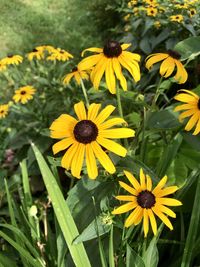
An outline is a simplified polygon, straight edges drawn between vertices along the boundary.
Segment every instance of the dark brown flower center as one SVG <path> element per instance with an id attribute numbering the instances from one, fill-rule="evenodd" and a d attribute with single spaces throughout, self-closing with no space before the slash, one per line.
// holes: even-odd
<path id="1" fill-rule="evenodd" d="M 39 51 L 35 48 L 31 51 L 33 52 L 37 52 Z"/>
<path id="2" fill-rule="evenodd" d="M 0 113 L 3 114 L 4 112 L 4 110 L 1 110 Z"/>
<path id="3" fill-rule="evenodd" d="M 24 90 L 20 92 L 21 95 L 25 95 L 26 94 L 26 90 L 25 92 Z"/>
<path id="4" fill-rule="evenodd" d="M 172 50 L 168 50 L 168 52 L 169 56 L 170 56 L 175 59 L 180 59 L 181 57 L 181 55 L 176 51 Z"/>
<path id="5" fill-rule="evenodd" d="M 117 57 L 122 53 L 122 49 L 120 44 L 116 41 L 108 41 L 105 45 L 103 49 L 103 52 L 105 56 L 109 58 L 116 57 Z"/>
<path id="6" fill-rule="evenodd" d="M 72 72 L 76 72 L 78 69 L 79 68 L 75 67 L 72 69 Z"/>
<path id="7" fill-rule="evenodd" d="M 199 98 L 197 105 L 197 106 L 200 111 L 200 100 Z"/>
<path id="8" fill-rule="evenodd" d="M 12 54 L 8 54 L 7 56 L 8 58 L 12 58 L 14 56 Z"/>
<path id="9" fill-rule="evenodd" d="M 145 191 L 141 191 L 137 197 L 137 201 L 139 205 L 143 208 L 144 208 L 148 209 L 153 207 L 156 201 L 155 202 L 155 197 L 150 191 L 146 190 Z"/>
<path id="10" fill-rule="evenodd" d="M 81 143 L 85 144 L 92 143 L 90 142 L 95 141 L 98 135 L 98 129 L 96 125 L 90 120 L 81 120 L 75 125 L 74 130 L 73 132 L 76 140 Z"/>

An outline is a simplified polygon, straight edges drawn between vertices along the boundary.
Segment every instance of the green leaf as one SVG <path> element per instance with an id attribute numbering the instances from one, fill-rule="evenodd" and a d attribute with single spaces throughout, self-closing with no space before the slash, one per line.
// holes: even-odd
<path id="1" fill-rule="evenodd" d="M 95 218 L 83 231 L 74 241 L 74 244 L 76 244 L 80 242 L 82 242 L 96 238 L 99 236 L 101 236 L 110 231 L 111 227 L 111 225 L 107 224 L 103 224 L 102 217 L 103 216 L 98 216 L 96 220 Z M 97 226 L 98 228 L 98 234 L 97 231 Z"/>
<path id="2" fill-rule="evenodd" d="M 158 250 L 156 245 L 157 243 L 157 239 L 154 237 L 151 241 L 149 245 L 142 258 L 143 258 L 145 265 L 145 267 L 157 267 L 159 259 L 158 256 Z"/>
<path id="3" fill-rule="evenodd" d="M 33 149 L 46 187 L 54 209 L 54 211 L 66 242 L 73 260 L 76 266 L 81 267 L 87 267 L 91 266 L 86 252 L 83 243 L 76 244 L 78 245 L 73 244 L 73 240 L 79 235 L 79 233 L 68 206 L 56 181 L 56 180 L 47 164 L 42 155 L 36 146 L 32 144 Z"/>
<path id="4" fill-rule="evenodd" d="M 17 267 L 17 266 L 14 260 L 13 261 L 9 255 L 9 257 L 3 254 L 5 253 L 1 252 L 0 253 L 0 265 L 1 267 L 8 266 Z"/>
<path id="5" fill-rule="evenodd" d="M 127 242 L 126 251 L 126 267 L 145 267 L 145 265 L 143 259 L 130 247 L 128 243 Z"/>
<path id="6" fill-rule="evenodd" d="M 199 55 L 200 55 L 200 37 L 198 36 L 194 37 L 191 37 L 184 40 L 178 43 L 174 48 L 174 50 L 175 50 L 181 54 L 181 58 L 182 60 L 186 60 L 187 59 L 192 60 Z"/>
<path id="7" fill-rule="evenodd" d="M 115 267 L 114 255 L 113 240 L 113 225 L 111 225 L 111 228 L 109 242 L 109 267 Z"/>

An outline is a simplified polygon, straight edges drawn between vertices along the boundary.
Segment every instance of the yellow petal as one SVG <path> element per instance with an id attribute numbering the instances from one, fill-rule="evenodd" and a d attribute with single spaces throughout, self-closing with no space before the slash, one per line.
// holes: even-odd
<path id="1" fill-rule="evenodd" d="M 134 196 L 123 195 L 120 195 L 115 197 L 117 200 L 123 201 L 127 201 L 136 202 L 136 197 Z"/>
<path id="2" fill-rule="evenodd" d="M 137 61 L 138 63 L 140 61 L 141 57 L 139 54 L 128 52 L 130 51 L 123 51 L 123 55 L 124 55 L 129 58 L 129 60 L 133 61 L 133 62 Z"/>
<path id="3" fill-rule="evenodd" d="M 131 46 L 131 43 L 127 44 L 122 44 L 121 46 L 122 50 L 125 50 Z"/>
<path id="4" fill-rule="evenodd" d="M 124 57 L 123 55 L 120 55 L 120 57 L 118 57 L 118 59 L 121 65 L 129 71 L 135 81 L 136 82 L 140 80 L 140 72 L 138 63 L 136 63 L 134 64 L 133 62 L 129 61 L 125 58 Z"/>
<path id="5" fill-rule="evenodd" d="M 77 66 L 80 71 L 84 70 L 88 70 L 92 68 L 93 66 L 97 64 L 102 57 L 102 55 L 100 54 L 98 55 L 93 55 L 86 58 L 81 61 L 78 65 L 79 66 Z"/>
<path id="6" fill-rule="evenodd" d="M 168 206 L 180 206 L 183 204 L 178 200 L 170 198 L 156 198 L 156 203 Z"/>
<path id="7" fill-rule="evenodd" d="M 149 191 L 153 190 L 152 189 L 152 181 L 150 176 L 148 175 L 146 175 L 147 182 L 146 187 L 148 188 L 145 188 Z"/>
<path id="8" fill-rule="evenodd" d="M 111 105 L 109 105 L 105 107 L 99 114 L 96 118 L 95 117 L 94 123 L 99 124 L 103 123 L 110 115 L 115 109 L 115 107 Z"/>
<path id="9" fill-rule="evenodd" d="M 143 212 L 143 222 L 144 236 L 146 237 L 148 233 L 149 229 L 149 221 L 147 209 L 144 209 Z"/>
<path id="10" fill-rule="evenodd" d="M 176 186 L 169 186 L 171 187 L 167 187 L 159 191 L 156 195 L 158 197 L 162 197 L 167 195 L 172 194 L 178 190 L 178 187 Z"/>
<path id="11" fill-rule="evenodd" d="M 199 100 L 199 96 L 193 92 L 185 89 L 182 89 L 177 92 L 185 92 L 193 96 L 198 100 Z"/>
<path id="12" fill-rule="evenodd" d="M 124 204 L 117 208 L 112 211 L 112 214 L 119 214 L 127 212 L 133 209 L 137 206 L 137 203 L 132 202 Z"/>
<path id="13" fill-rule="evenodd" d="M 160 75 L 165 77 L 166 78 L 170 76 L 174 70 L 175 68 L 175 63 L 173 58 L 169 57 L 164 60 L 163 61 L 161 64 L 160 69 Z"/>
<path id="14" fill-rule="evenodd" d="M 191 109 L 189 110 L 188 110 L 184 112 L 179 115 L 179 120 L 181 123 L 183 119 L 189 117 L 194 114 L 196 113 L 196 109 Z"/>
<path id="15" fill-rule="evenodd" d="M 76 152 L 78 147 L 78 143 L 77 142 L 71 145 L 71 146 L 64 155 L 61 161 L 61 166 L 66 169 L 68 170 L 70 169 L 72 160 Z"/>
<path id="16" fill-rule="evenodd" d="M 99 61 L 95 67 L 95 72 L 92 80 L 94 88 L 97 89 L 98 89 L 100 82 L 104 73 L 108 63 L 108 59 L 106 57 L 102 57 L 100 61 Z"/>
<path id="17" fill-rule="evenodd" d="M 97 177 L 98 173 L 98 171 L 96 161 L 92 148 L 90 144 L 86 144 L 86 160 L 87 170 L 89 178 L 94 179 Z"/>
<path id="18" fill-rule="evenodd" d="M 185 83 L 187 80 L 188 76 L 187 72 L 182 64 L 179 60 L 175 60 L 175 63 L 177 67 L 177 72 L 175 76 L 174 75 L 174 79 L 180 84 L 182 84 Z"/>
<path id="19" fill-rule="evenodd" d="M 124 119 L 120 118 L 114 118 L 107 120 L 108 121 L 102 123 L 100 127 L 101 129 L 102 130 L 110 128 L 115 125 L 120 124 L 126 124 L 126 121 Z"/>
<path id="20" fill-rule="evenodd" d="M 88 111 L 88 120 L 92 120 L 91 121 L 95 120 L 100 108 L 101 108 L 101 104 L 97 104 L 93 103 L 89 106 Z"/>
<path id="21" fill-rule="evenodd" d="M 157 233 L 157 225 L 154 214 L 153 213 L 151 209 L 147 209 L 148 214 L 150 221 L 151 225 L 154 235 L 158 234 Z"/>
<path id="22" fill-rule="evenodd" d="M 112 152 L 120 156 L 125 157 L 127 153 L 127 151 L 124 147 L 117 143 L 111 140 L 103 138 L 103 137 L 98 136 L 96 141 L 102 146 L 107 149 L 107 150 Z"/>
<path id="23" fill-rule="evenodd" d="M 109 60 L 106 67 L 105 73 L 106 83 L 111 94 L 115 94 L 116 92 L 116 84 L 113 68 L 112 63 L 112 59 L 109 59 Z"/>
<path id="24" fill-rule="evenodd" d="M 127 128 L 121 128 L 117 129 L 110 129 L 102 130 L 101 132 L 101 136 L 107 138 L 115 139 L 116 138 L 123 138 L 134 137 L 135 135 L 135 131 L 131 129 Z"/>
<path id="25" fill-rule="evenodd" d="M 167 181 L 167 176 L 165 175 L 160 181 L 157 185 L 152 192 L 155 196 L 156 195 L 158 191 L 159 193 L 160 189 L 162 189 L 165 185 Z"/>
<path id="26" fill-rule="evenodd" d="M 103 52 L 103 49 L 101 48 L 92 47 L 90 48 L 84 49 L 81 54 L 82 58 L 83 57 L 85 52 L 88 51 L 92 52 L 101 53 Z"/>
<path id="27" fill-rule="evenodd" d="M 80 178 L 80 173 L 82 168 L 85 152 L 85 145 L 80 143 L 79 142 L 78 147 L 72 161 L 71 166 L 71 172 L 74 177 L 79 178 Z"/>
<path id="28" fill-rule="evenodd" d="M 175 99 L 182 102 L 193 104 L 197 103 L 198 99 L 197 101 L 196 97 L 193 96 L 185 93 L 180 93 L 173 98 Z"/>
<path id="29" fill-rule="evenodd" d="M 195 132 L 194 130 L 193 135 L 197 135 L 200 131 L 200 115 L 196 126 Z"/>
<path id="30" fill-rule="evenodd" d="M 180 111 L 184 110 L 193 109 L 197 107 L 196 103 L 194 104 L 190 105 L 192 104 L 183 104 L 178 106 L 173 110 L 176 111 Z"/>
<path id="31" fill-rule="evenodd" d="M 133 186 L 136 190 L 137 192 L 138 190 L 138 193 L 142 190 L 140 185 L 136 178 L 129 172 L 124 170 L 124 173 L 129 181 Z"/>
<path id="32" fill-rule="evenodd" d="M 199 112 L 198 112 L 194 114 L 189 120 L 185 127 L 185 130 L 188 131 L 189 131 L 194 127 L 198 120 L 200 115 L 199 116 Z"/>
<path id="33" fill-rule="evenodd" d="M 86 120 L 87 116 L 86 117 L 86 112 L 84 103 L 81 101 L 80 102 L 74 105 L 74 109 L 77 116 L 79 120 Z"/>
<path id="34" fill-rule="evenodd" d="M 140 180 L 141 188 L 142 190 L 146 190 L 146 181 L 145 183 L 146 178 L 144 173 L 141 167 L 140 170 Z"/>
<path id="35" fill-rule="evenodd" d="M 129 216 L 126 220 L 125 223 L 125 227 L 128 227 L 132 225 L 133 224 L 135 224 L 135 220 L 136 222 L 138 218 L 143 210 L 142 209 L 140 206 L 137 206 L 135 209 Z"/>
<path id="36" fill-rule="evenodd" d="M 170 209 L 162 205 L 158 204 L 156 204 L 156 208 L 162 212 L 173 218 L 176 218 L 176 214 Z"/>
<path id="37" fill-rule="evenodd" d="M 171 230 L 173 230 L 173 227 L 171 223 L 167 217 L 160 211 L 157 209 L 155 208 L 157 207 L 152 207 L 153 212 L 160 218 L 167 227 Z"/>
<path id="38" fill-rule="evenodd" d="M 170 56 L 169 55 L 164 53 L 155 53 L 157 54 L 153 54 L 147 57 L 146 61 L 146 65 L 145 65 L 148 70 L 153 66 L 151 65 L 153 65 L 158 62 L 161 61 L 166 58 Z"/>
<path id="39" fill-rule="evenodd" d="M 75 142 L 74 138 L 70 137 L 65 139 L 64 139 L 54 144 L 52 148 L 53 149 L 53 153 L 55 154 L 59 152 L 68 148 L 71 144 Z"/>
<path id="40" fill-rule="evenodd" d="M 99 161 L 100 163 L 108 172 L 112 174 L 116 171 L 115 167 L 113 163 L 106 153 L 105 153 L 97 142 L 93 142 L 92 141 L 91 146 L 95 155 Z"/>
<path id="41" fill-rule="evenodd" d="M 135 196 L 139 195 L 138 194 L 137 190 L 136 190 L 130 186 L 125 183 L 121 181 L 119 181 L 120 186 L 126 190 L 126 191 Z"/>
<path id="42" fill-rule="evenodd" d="M 127 83 L 125 78 L 123 74 L 122 73 L 121 67 L 119 62 L 117 58 L 112 58 L 113 66 L 114 71 L 118 80 L 120 81 L 120 84 L 123 90 L 126 91 L 127 91 Z"/>
<path id="43" fill-rule="evenodd" d="M 71 79 L 74 75 L 74 73 L 70 73 L 66 75 L 63 80 L 63 84 L 65 85 L 69 83 Z"/>

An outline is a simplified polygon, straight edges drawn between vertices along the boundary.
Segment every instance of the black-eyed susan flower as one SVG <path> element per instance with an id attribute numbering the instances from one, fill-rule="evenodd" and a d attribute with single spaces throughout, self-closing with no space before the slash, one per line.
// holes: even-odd
<path id="1" fill-rule="evenodd" d="M 21 87 L 19 89 L 15 90 L 15 95 L 14 93 L 13 99 L 16 103 L 19 102 L 21 102 L 23 104 L 27 103 L 28 101 L 32 99 L 34 94 L 35 94 L 36 89 L 31 86 L 25 86 Z"/>
<path id="2" fill-rule="evenodd" d="M 160 75 L 166 78 L 167 78 L 172 75 L 173 71 L 174 73 L 175 67 L 177 70 L 175 75 L 173 78 L 180 84 L 185 83 L 188 77 L 187 71 L 185 69 L 183 65 L 180 60 L 181 56 L 178 52 L 172 50 L 168 50 L 168 52 L 166 53 L 156 53 L 148 56 L 146 60 L 146 68 L 149 70 L 154 64 L 159 62 L 162 61 L 161 65 L 160 66 Z"/>
<path id="3" fill-rule="evenodd" d="M 72 55 L 68 52 L 63 49 L 59 48 L 58 48 L 51 50 L 50 48 L 49 52 L 50 54 L 47 58 L 47 60 L 54 61 L 54 60 L 63 61 L 67 61 L 71 58 L 73 58 L 73 55 Z"/>
<path id="4" fill-rule="evenodd" d="M 129 202 L 115 209 L 111 214 L 121 214 L 133 210 L 126 220 L 125 223 L 125 227 L 129 227 L 132 225 L 137 225 L 143 220 L 143 226 L 144 236 L 146 237 L 148 233 L 149 229 L 149 221 L 154 234 L 155 236 L 157 232 L 157 223 L 155 217 L 155 215 L 160 218 L 167 227 L 171 230 L 173 230 L 173 226 L 167 216 L 174 218 L 177 216 L 171 209 L 165 206 L 178 206 L 183 204 L 176 199 L 164 197 L 171 194 L 178 190 L 177 186 L 164 187 L 167 181 L 167 176 L 164 176 L 152 191 L 152 181 L 150 175 L 145 175 L 142 169 L 140 169 L 140 184 L 138 181 L 129 171 L 123 171 L 129 181 L 131 186 L 121 181 L 120 180 L 119 185 L 132 195 L 122 195 L 116 196 L 117 199 L 123 201 Z"/>
<path id="5" fill-rule="evenodd" d="M 179 4 L 177 4 L 176 3 L 175 8 L 180 9 L 188 9 L 189 6 L 187 5 L 189 4 L 183 3 Z"/>
<path id="6" fill-rule="evenodd" d="M 171 21 L 181 23 L 183 20 L 183 16 L 179 14 L 175 15 L 170 16 L 170 19 Z"/>
<path id="7" fill-rule="evenodd" d="M 96 158 L 102 166 L 111 174 L 115 172 L 115 166 L 105 151 L 105 149 L 125 158 L 127 151 L 124 147 L 110 139 L 133 137 L 135 132 L 131 129 L 127 128 L 112 128 L 113 126 L 126 122 L 121 118 L 115 118 L 107 119 L 114 110 L 116 108 L 111 105 L 106 106 L 99 114 L 101 104 L 92 103 L 89 107 L 87 112 L 82 101 L 74 105 L 74 109 L 78 119 L 76 119 L 67 114 L 63 114 L 52 123 L 50 127 L 51 133 L 51 138 L 62 139 L 62 140 L 53 145 L 53 152 L 54 154 L 67 149 L 61 161 L 62 167 L 68 170 L 71 170 L 72 176 L 79 178 L 84 161 L 87 167 L 87 171 L 89 178 L 94 179 L 97 177 L 98 173 Z"/>
<path id="8" fill-rule="evenodd" d="M 185 130 L 188 131 L 195 127 L 195 132 L 194 130 L 193 135 L 195 135 L 199 134 L 200 130 L 200 97 L 196 94 L 194 92 L 182 89 L 174 98 L 175 99 L 178 101 L 183 102 L 184 104 L 177 106 L 174 111 L 179 111 L 183 112 L 179 115 L 179 119 L 182 123 L 185 118 L 190 118 L 187 123 L 185 127 Z"/>
<path id="9" fill-rule="evenodd" d="M 88 80 L 89 78 L 89 74 L 88 76 L 87 72 L 79 70 L 78 67 L 76 67 L 72 69 L 72 72 L 66 75 L 63 80 L 63 84 L 65 85 L 69 84 L 69 83 L 73 76 L 78 85 L 82 84 L 81 83 L 81 80 L 85 80 L 83 79 Z"/>
<path id="10" fill-rule="evenodd" d="M 31 52 L 27 54 L 27 57 L 29 61 L 32 61 L 34 59 L 40 60 L 44 59 L 44 52 L 41 50 L 36 49 L 38 48 L 34 48 Z"/>
<path id="11" fill-rule="evenodd" d="M 155 21 L 154 23 L 154 27 L 157 29 L 158 29 L 162 26 L 161 25 L 160 21 Z"/>
<path id="12" fill-rule="evenodd" d="M 193 8 L 189 10 L 189 16 L 192 17 L 197 14 L 197 13 L 196 9 Z"/>
<path id="13" fill-rule="evenodd" d="M 0 119 L 5 118 L 8 113 L 9 107 L 9 105 L 7 104 L 3 104 L 5 105 L 0 105 Z"/>
<path id="14" fill-rule="evenodd" d="M 155 17 L 156 16 L 158 12 L 157 8 L 153 7 L 147 7 L 146 10 L 147 16 L 151 16 Z"/>
<path id="15" fill-rule="evenodd" d="M 21 63 L 22 63 L 23 59 L 23 57 L 19 55 L 8 55 L 8 56 L 0 60 L 0 64 L 5 65 L 3 66 L 12 65 L 17 65 Z"/>
<path id="16" fill-rule="evenodd" d="M 86 49 L 82 52 L 82 56 L 85 52 L 85 51 L 96 52 L 97 54 L 88 57 L 82 60 L 78 65 L 80 70 L 88 70 L 92 69 L 90 77 L 92 82 L 95 89 L 98 89 L 101 79 L 105 72 L 106 83 L 111 94 L 116 94 L 116 81 L 115 76 L 120 82 L 122 88 L 125 92 L 127 89 L 127 82 L 122 72 L 121 66 L 128 70 L 131 75 L 136 82 L 140 80 L 140 70 L 138 62 L 140 61 L 140 55 L 126 51 L 125 50 L 132 44 L 124 44 L 120 45 L 117 41 L 108 41 L 103 48 L 98 48 L 94 47 Z"/>

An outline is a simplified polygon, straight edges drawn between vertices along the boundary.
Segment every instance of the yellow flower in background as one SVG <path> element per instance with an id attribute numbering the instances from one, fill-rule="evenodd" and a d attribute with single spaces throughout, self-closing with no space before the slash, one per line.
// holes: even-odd
<path id="1" fill-rule="evenodd" d="M 34 94 L 35 94 L 36 89 L 31 86 L 25 86 L 21 87 L 19 89 L 15 90 L 15 95 L 14 93 L 13 99 L 16 103 L 19 102 L 21 102 L 23 104 L 27 103 L 28 101 L 32 99 Z"/>
<path id="2" fill-rule="evenodd" d="M 86 49 L 82 52 L 82 55 L 87 51 L 98 53 L 97 54 L 87 57 L 78 64 L 78 68 L 81 70 L 88 70 L 92 69 L 90 77 L 92 82 L 95 89 L 98 89 L 102 77 L 105 72 L 105 77 L 106 83 L 111 94 L 116 94 L 116 81 L 115 76 L 120 82 L 122 88 L 125 92 L 127 89 L 127 83 L 126 79 L 123 74 L 121 66 L 128 70 L 131 75 L 136 82 L 140 80 L 140 70 L 138 62 L 140 61 L 140 55 L 128 51 L 124 51 L 132 44 L 124 44 L 120 45 L 117 41 L 108 41 L 103 48 L 98 48 L 94 47 Z"/>
<path id="3" fill-rule="evenodd" d="M 87 80 L 89 79 L 89 75 L 84 71 L 79 70 L 78 67 L 74 67 L 76 68 L 73 68 L 72 72 L 66 75 L 63 80 L 63 84 L 65 85 L 69 84 L 69 83 L 73 76 L 76 81 L 79 86 L 81 84 L 81 80 L 85 80 L 83 79 Z"/>
<path id="4" fill-rule="evenodd" d="M 176 4 L 175 7 L 175 8 L 180 9 L 188 9 L 189 8 L 188 4 L 184 3 L 180 4 Z"/>
<path id="5" fill-rule="evenodd" d="M 31 61 L 34 59 L 35 59 L 39 60 L 44 59 L 44 52 L 41 50 L 39 50 L 36 48 L 31 51 L 33 52 L 28 53 L 27 56 L 28 60 Z"/>
<path id="6" fill-rule="evenodd" d="M 147 7 L 146 10 L 146 12 L 148 16 L 152 16 L 155 17 L 157 15 L 158 11 L 156 8 L 152 7 Z"/>
<path id="7" fill-rule="evenodd" d="M 8 55 L 8 56 L 0 60 L 0 64 L 5 66 L 10 65 L 17 65 L 21 63 L 22 63 L 23 59 L 23 57 L 19 55 Z"/>
<path id="8" fill-rule="evenodd" d="M 131 15 L 132 14 L 128 14 L 124 16 L 124 21 L 128 21 Z"/>
<path id="9" fill-rule="evenodd" d="M 136 0 L 132 0 L 128 2 L 128 7 L 130 8 L 138 3 L 138 1 Z"/>
<path id="10" fill-rule="evenodd" d="M 68 52 L 60 48 L 55 48 L 57 49 L 49 50 L 50 56 L 47 57 L 47 60 L 54 61 L 54 60 L 63 61 L 67 61 L 71 58 L 73 58 L 73 56 Z"/>
<path id="11" fill-rule="evenodd" d="M 170 19 L 171 21 L 181 23 L 183 20 L 183 16 L 181 15 L 172 15 L 174 16 L 170 16 Z"/>
<path id="12" fill-rule="evenodd" d="M 150 5 L 154 5 L 158 3 L 157 2 L 156 0 L 143 0 L 143 2 Z"/>
<path id="13" fill-rule="evenodd" d="M 194 9 L 190 9 L 189 12 L 190 17 L 192 17 L 197 14 L 197 13 L 196 9 L 192 8 Z"/>
<path id="14" fill-rule="evenodd" d="M 6 70 L 7 66 L 6 68 L 6 65 L 5 65 L 0 62 L 0 71 Z"/>
<path id="15" fill-rule="evenodd" d="M 120 195 L 116 197 L 119 201 L 124 201 L 129 202 L 115 209 L 111 214 L 121 214 L 133 210 L 126 220 L 125 223 L 125 227 L 129 227 L 132 225 L 137 225 L 143 220 L 143 226 L 144 236 L 146 237 L 149 231 L 149 221 L 154 234 L 155 236 L 157 233 L 157 223 L 155 217 L 155 215 L 160 218 L 165 225 L 171 230 L 173 230 L 173 226 L 167 216 L 174 218 L 177 216 L 171 209 L 165 206 L 179 206 L 183 204 L 179 201 L 172 198 L 165 197 L 179 190 L 177 186 L 164 187 L 167 181 L 167 176 L 164 176 L 152 191 L 152 181 L 150 175 L 145 175 L 142 169 L 140 169 L 140 184 L 138 181 L 129 171 L 123 171 L 129 181 L 131 186 L 121 181 L 120 180 L 119 185 L 132 195 Z"/>
<path id="16" fill-rule="evenodd" d="M 161 25 L 160 21 L 155 21 L 154 24 L 155 28 L 158 29 L 162 26 Z"/>
<path id="17" fill-rule="evenodd" d="M 195 127 L 195 132 L 194 130 L 193 135 L 195 135 L 199 134 L 200 130 L 200 97 L 196 94 L 194 92 L 183 89 L 181 89 L 179 94 L 178 94 L 173 98 L 176 99 L 178 101 L 185 103 L 185 104 L 180 105 L 175 108 L 174 111 L 179 111 L 183 112 L 179 115 L 179 119 L 181 123 L 186 118 L 190 118 L 187 123 L 185 127 L 185 130 L 188 131 Z"/>
<path id="18" fill-rule="evenodd" d="M 126 156 L 127 151 L 124 147 L 110 139 L 126 138 L 133 137 L 135 133 L 134 130 L 127 128 L 111 128 L 114 126 L 126 122 L 121 118 L 115 118 L 107 119 L 115 109 L 115 107 L 111 105 L 107 106 L 99 113 L 102 104 L 96 104 L 94 103 L 90 105 L 87 111 L 86 110 L 83 102 L 82 101 L 74 105 L 74 109 L 78 119 L 76 119 L 67 114 L 63 114 L 52 123 L 50 127 L 51 133 L 51 138 L 62 139 L 62 140 L 53 145 L 53 153 L 55 154 L 63 150 L 67 150 L 64 155 L 61 162 L 62 167 L 68 170 L 71 170 L 72 176 L 79 178 L 83 164 L 85 163 L 87 167 L 87 171 L 89 178 L 94 179 L 98 176 L 98 172 L 96 158 L 102 166 L 110 173 L 113 174 L 116 170 L 113 163 L 105 151 L 105 149 L 123 157 Z"/>
<path id="19" fill-rule="evenodd" d="M 9 105 L 7 104 L 3 104 L 5 105 L 0 105 L 0 119 L 5 118 L 8 113 Z"/>
<path id="20" fill-rule="evenodd" d="M 181 55 L 177 52 L 169 49 L 167 53 L 156 53 L 148 56 L 146 60 L 146 67 L 149 71 L 154 64 L 159 62 L 162 61 L 161 65 L 160 66 L 160 75 L 164 77 L 165 78 L 169 78 L 167 77 L 171 76 L 175 69 L 176 68 L 177 70 L 175 76 L 173 77 L 176 81 L 177 83 L 181 84 L 186 82 L 188 77 L 187 71 L 185 69 L 183 65 L 179 59 L 180 59 Z"/>

